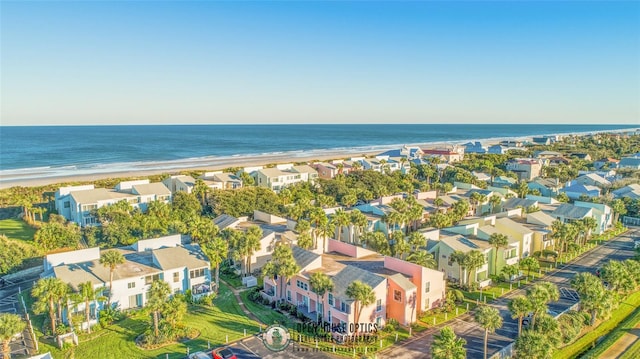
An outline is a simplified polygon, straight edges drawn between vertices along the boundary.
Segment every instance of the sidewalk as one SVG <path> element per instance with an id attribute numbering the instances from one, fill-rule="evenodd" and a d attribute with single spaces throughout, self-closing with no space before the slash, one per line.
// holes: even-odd
<path id="1" fill-rule="evenodd" d="M 236 298 L 237 301 L 244 313 L 251 319 L 261 324 L 261 325 L 266 324 L 261 321 L 261 320 L 248 310 L 244 303 L 243 302 L 240 293 L 249 289 L 238 290 L 222 279 L 220 279 L 220 281 L 229 287 Z"/>

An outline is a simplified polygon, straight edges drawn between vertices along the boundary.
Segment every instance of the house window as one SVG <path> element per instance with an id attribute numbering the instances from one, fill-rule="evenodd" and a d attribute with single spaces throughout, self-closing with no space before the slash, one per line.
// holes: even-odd
<path id="1" fill-rule="evenodd" d="M 425 293 L 429 293 L 430 291 L 430 282 L 426 282 L 425 285 Z"/>
<path id="2" fill-rule="evenodd" d="M 381 299 L 378 299 L 376 303 L 376 311 L 381 311 L 382 307 L 382 303 Z"/>
<path id="3" fill-rule="evenodd" d="M 291 301 L 291 291 L 289 290 L 287 290 L 287 300 L 290 301 Z"/>
<path id="4" fill-rule="evenodd" d="M 379 317 L 376 318 L 376 323 L 379 327 L 380 325 L 381 327 L 382 317 L 379 316 Z"/>
<path id="5" fill-rule="evenodd" d="M 402 295 L 401 291 L 397 290 L 394 290 L 394 300 L 398 302 L 401 302 L 402 300 Z"/>
<path id="6" fill-rule="evenodd" d="M 334 304 L 334 299 L 333 294 L 329 293 L 328 297 L 328 301 L 329 305 L 333 306 Z"/>
<path id="7" fill-rule="evenodd" d="M 132 289 L 135 288 L 135 282 L 129 282 L 128 285 L 128 289 Z"/>
<path id="8" fill-rule="evenodd" d="M 64 202 L 64 208 L 70 208 L 70 203 L 71 202 L 68 201 Z"/>
<path id="9" fill-rule="evenodd" d="M 430 309 L 430 298 L 426 298 L 425 301 L 425 307 L 426 309 Z"/>
<path id="10" fill-rule="evenodd" d="M 190 277 L 191 279 L 205 276 L 205 269 L 203 268 L 199 268 L 201 269 L 191 270 L 190 273 Z"/>
<path id="11" fill-rule="evenodd" d="M 174 272 L 173 275 L 173 279 L 174 283 L 175 283 L 179 282 L 180 278 L 179 272 Z"/>
<path id="12" fill-rule="evenodd" d="M 305 290 L 308 290 L 308 284 L 303 282 L 299 280 L 297 280 L 296 284 L 298 288 Z"/>
<path id="13" fill-rule="evenodd" d="M 153 281 L 160 280 L 160 274 L 156 274 L 154 275 L 146 276 L 145 279 L 145 284 L 148 285 L 152 283 Z"/>

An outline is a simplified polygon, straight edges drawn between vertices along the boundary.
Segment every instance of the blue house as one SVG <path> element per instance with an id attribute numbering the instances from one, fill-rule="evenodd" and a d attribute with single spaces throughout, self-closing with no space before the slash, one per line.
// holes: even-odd
<path id="1" fill-rule="evenodd" d="M 476 141 L 474 142 L 469 142 L 465 144 L 464 145 L 466 154 L 467 153 L 480 153 L 482 154 L 487 153 L 487 150 L 480 142 Z"/>
<path id="2" fill-rule="evenodd" d="M 571 199 L 575 200 L 579 198 L 584 195 L 590 198 L 596 197 L 600 196 L 600 189 L 597 187 L 588 185 L 578 184 L 573 185 L 569 186 L 562 189 L 559 191 L 564 193 Z"/>

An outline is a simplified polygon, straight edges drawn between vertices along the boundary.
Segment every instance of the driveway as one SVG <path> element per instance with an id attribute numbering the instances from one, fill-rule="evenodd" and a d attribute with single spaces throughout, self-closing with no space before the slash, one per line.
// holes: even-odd
<path id="1" fill-rule="evenodd" d="M 560 300 L 549 304 L 549 310 L 559 313 L 564 311 L 579 301 L 575 292 L 571 288 L 569 283 L 575 274 L 581 272 L 593 272 L 608 260 L 624 260 L 634 257 L 633 240 L 640 235 L 640 228 L 631 226 L 629 231 L 581 256 L 574 262 L 548 274 L 543 280 L 551 282 L 557 285 L 561 294 Z M 440 328 L 448 326 L 454 329 L 455 333 L 467 341 L 467 359 L 483 359 L 484 331 L 478 324 L 473 321 L 471 314 L 466 314 L 439 326 L 425 331 L 402 343 L 382 352 L 383 357 L 406 359 L 430 358 L 430 348 L 434 334 L 439 332 Z M 503 320 L 503 327 L 494 333 L 489 335 L 488 346 L 488 353 L 489 357 L 514 341 L 517 336 L 517 319 L 512 319 L 507 307 L 511 298 L 520 295 L 526 295 L 526 286 L 507 294 L 488 304 L 499 310 Z"/>

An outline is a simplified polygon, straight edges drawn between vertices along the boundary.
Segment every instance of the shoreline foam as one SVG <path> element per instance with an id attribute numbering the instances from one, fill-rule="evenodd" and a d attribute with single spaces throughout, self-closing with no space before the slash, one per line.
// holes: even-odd
<path id="1" fill-rule="evenodd" d="M 434 147 L 448 145 L 461 145 L 465 143 L 478 141 L 487 146 L 499 143 L 504 140 L 526 141 L 538 136 L 569 135 L 582 136 L 594 133 L 615 133 L 626 132 L 632 129 L 626 129 L 547 134 L 543 135 L 513 136 L 473 139 L 404 144 L 359 146 L 360 147 L 284 151 L 256 154 L 237 154 L 225 156 L 208 156 L 160 161 L 130 162 L 53 166 L 0 170 L 0 189 L 16 186 L 32 187 L 67 182 L 81 182 L 108 178 L 148 176 L 162 174 L 172 174 L 188 170 L 220 170 L 230 167 L 245 167 L 265 165 L 275 163 L 299 162 L 316 160 L 323 161 L 334 159 L 340 159 L 365 155 L 370 156 L 392 149 L 397 149 L 404 145 L 412 147 Z"/>

